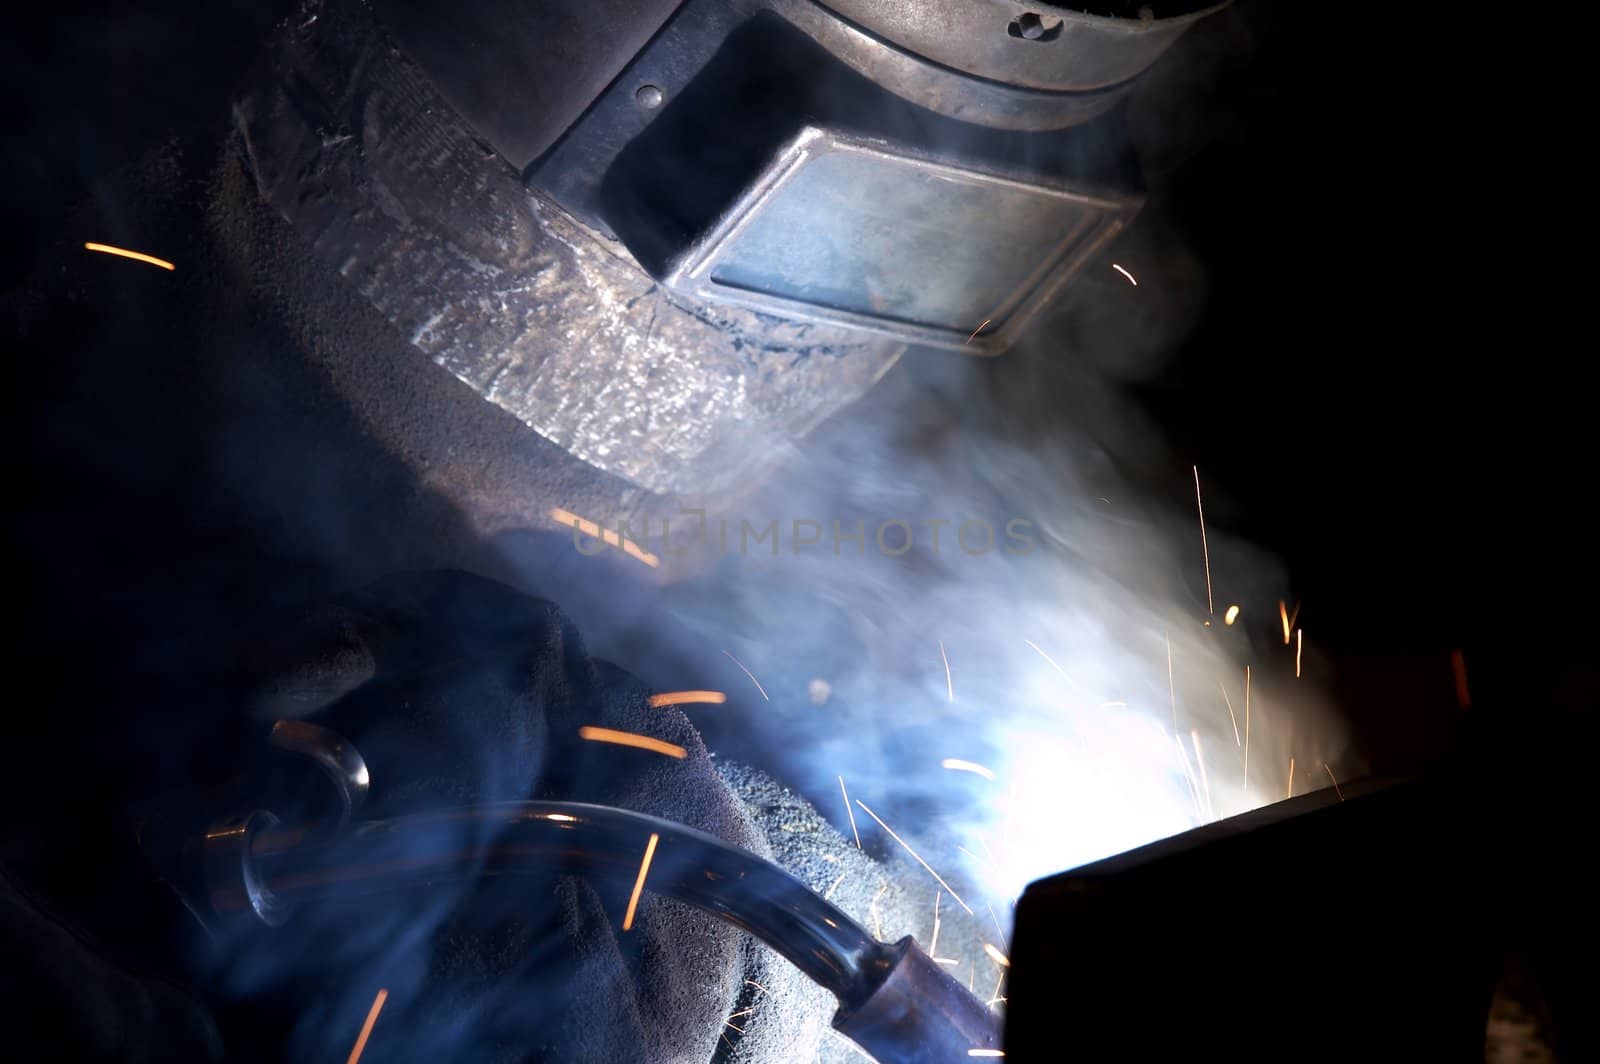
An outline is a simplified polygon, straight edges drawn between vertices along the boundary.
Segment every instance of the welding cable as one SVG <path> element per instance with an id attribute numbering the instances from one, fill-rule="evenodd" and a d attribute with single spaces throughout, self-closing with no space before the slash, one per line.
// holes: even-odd
<path id="1" fill-rule="evenodd" d="M 848 1005 L 864 1000 L 882 980 L 891 961 L 890 951 L 841 911 L 775 865 L 712 836 L 666 820 L 605 806 L 530 801 L 476 805 L 351 824 L 336 842 L 323 845 L 297 828 L 267 828 L 250 841 L 256 880 L 283 906 L 348 893 L 382 891 L 437 881 L 444 875 L 528 873 L 587 875 L 630 886 L 636 881 L 650 834 L 659 836 L 648 873 L 647 890 L 705 909 L 767 943 Z M 243 897 L 212 896 L 219 911 L 239 905 Z"/>
<path id="2" fill-rule="evenodd" d="M 498 874 L 577 874 L 632 887 L 651 836 L 656 836 L 645 889 L 700 908 L 738 927 L 770 946 L 840 1000 L 834 1026 L 885 1061 L 931 1061 L 964 1058 L 968 1047 L 998 1045 L 994 1016 L 907 938 L 893 945 L 878 942 L 843 912 L 773 863 L 684 825 L 621 809 L 586 804 L 526 801 L 475 805 L 355 823 L 332 842 L 304 829 L 279 827 L 268 818 L 244 839 L 246 889 L 213 889 L 210 901 L 218 915 L 246 913 L 266 894 L 275 908 L 285 910 L 322 899 L 438 883 L 443 878 Z"/>

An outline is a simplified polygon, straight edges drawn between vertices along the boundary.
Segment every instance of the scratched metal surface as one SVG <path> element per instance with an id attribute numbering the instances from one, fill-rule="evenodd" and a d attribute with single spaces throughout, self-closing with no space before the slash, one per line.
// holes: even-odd
<path id="1" fill-rule="evenodd" d="M 235 108 L 260 193 L 417 349 L 530 428 L 585 462 L 656 493 L 733 493 L 756 482 L 786 454 L 786 445 L 870 388 L 905 350 L 893 341 L 864 340 L 835 328 L 779 320 L 747 310 L 688 306 L 671 297 L 621 252 L 526 190 L 514 172 L 472 137 L 424 78 L 356 4 L 329 3 L 314 23 L 286 29 L 273 74 Z"/>

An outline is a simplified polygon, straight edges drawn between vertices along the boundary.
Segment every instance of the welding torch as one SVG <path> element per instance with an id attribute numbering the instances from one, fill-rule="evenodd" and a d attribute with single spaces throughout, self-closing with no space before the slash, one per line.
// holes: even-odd
<path id="1" fill-rule="evenodd" d="M 771 862 L 710 835 L 663 819 L 608 806 L 544 801 L 498 802 L 427 811 L 380 820 L 355 821 L 370 779 L 356 748 L 325 727 L 280 720 L 269 741 L 278 749 L 309 759 L 333 782 L 341 797 L 334 825 L 286 826 L 264 809 L 218 822 L 189 850 L 199 867 L 190 908 L 216 921 L 248 920 L 273 928 L 292 918 L 295 908 L 328 899 L 493 874 L 576 874 L 632 886 L 638 877 L 652 893 L 692 905 L 744 930 L 782 955 L 840 1002 L 832 1026 L 883 1064 L 943 1064 L 970 1059 L 974 1050 L 998 1051 L 1000 1034 L 996 1016 L 942 969 L 908 936 L 893 944 L 880 943 L 842 911 Z M 654 835 L 647 881 L 641 878 L 641 859 Z"/>

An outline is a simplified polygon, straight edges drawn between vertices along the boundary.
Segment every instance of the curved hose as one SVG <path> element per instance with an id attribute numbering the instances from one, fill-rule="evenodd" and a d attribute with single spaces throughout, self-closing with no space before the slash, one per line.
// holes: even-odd
<path id="1" fill-rule="evenodd" d="M 254 883 L 282 905 L 356 890 L 385 891 L 456 875 L 554 871 L 603 878 L 631 887 L 638 878 L 650 835 L 658 838 L 644 882 L 645 889 L 704 909 L 759 938 L 836 996 L 845 1011 L 857 1010 L 883 984 L 899 957 L 898 951 L 875 940 L 847 915 L 775 865 L 702 832 L 662 819 L 615 808 L 583 804 L 528 801 L 477 805 L 351 824 L 335 841 L 321 843 L 300 829 L 261 828 L 248 842 Z M 220 911 L 245 908 L 250 899 L 231 891 L 213 893 L 212 903 Z"/>

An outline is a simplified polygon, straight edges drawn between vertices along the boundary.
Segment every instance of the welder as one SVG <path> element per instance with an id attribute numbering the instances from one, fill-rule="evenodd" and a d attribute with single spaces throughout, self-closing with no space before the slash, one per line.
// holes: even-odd
<path id="1" fill-rule="evenodd" d="M 1209 4 L 1115 5 L 1092 15 L 1052 5 L 709 0 L 560 4 L 310 1 L 289 13 L 234 93 L 222 136 L 173 142 L 100 189 L 7 309 L 24 358 L 50 368 L 30 416 L 54 471 L 29 529 L 50 564 L 28 575 L 73 628 L 35 631 L 25 646 L 54 688 L 49 705 L 104 706 L 92 730 L 59 714 L 25 714 L 7 757 L 8 810 L 52 795 L 36 823 L 6 834 L 1 927 L 14 1035 L 62 1059 L 336 1059 L 355 1041 L 381 1060 L 796 1060 L 856 1053 L 827 1030 L 836 1002 L 774 953 L 713 917 L 646 893 L 635 922 L 625 886 L 567 875 L 494 878 L 345 907 L 255 933 L 214 921 L 184 880 L 184 838 L 207 817 L 263 806 L 288 823 L 326 823 L 350 798 L 273 746 L 276 727 L 314 725 L 361 754 L 364 818 L 525 799 L 590 802 L 660 815 L 770 859 L 891 940 L 936 911 L 935 884 L 869 860 L 804 801 L 756 770 L 712 759 L 686 716 L 586 650 L 572 623 L 536 594 L 642 617 L 663 574 L 635 566 L 651 549 L 594 560 L 573 549 L 573 529 L 641 528 L 693 509 L 724 513 L 816 426 L 865 395 L 911 346 L 996 356 L 1053 304 L 1137 211 L 1141 190 L 1118 106 Z M 981 953 L 982 932 L 945 899 L 944 951 Z M 579 726 L 652 737 L 679 755 L 579 740 Z M 705 548 L 675 558 L 680 575 L 716 563 Z"/>

